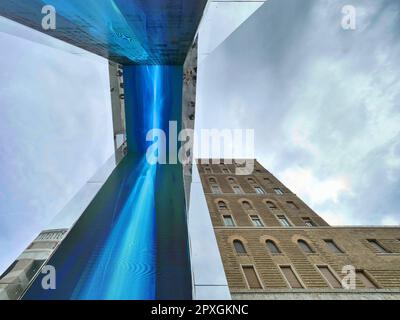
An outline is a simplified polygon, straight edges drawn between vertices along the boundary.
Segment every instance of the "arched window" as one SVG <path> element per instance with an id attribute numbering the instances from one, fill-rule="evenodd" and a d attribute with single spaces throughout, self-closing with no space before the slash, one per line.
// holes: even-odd
<path id="1" fill-rule="evenodd" d="M 229 174 L 230 173 L 229 170 L 225 165 L 226 164 L 222 164 L 221 163 L 220 168 L 222 172 L 222 173 Z"/>
<path id="2" fill-rule="evenodd" d="M 220 200 L 219 202 L 218 200 L 218 209 L 220 209 L 225 210 L 223 209 L 228 209 L 227 205 L 224 201 Z"/>
<path id="3" fill-rule="evenodd" d="M 266 240 L 266 245 L 271 254 L 280 254 L 281 252 L 277 245 L 276 245 L 274 241 L 270 240 Z"/>
<path id="4" fill-rule="evenodd" d="M 233 185 L 232 188 L 235 194 L 241 194 L 243 193 L 241 188 L 239 188 L 241 187 L 237 185 Z"/>
<path id="5" fill-rule="evenodd" d="M 267 201 L 266 203 L 268 208 L 271 209 L 277 209 L 276 205 L 271 201 Z"/>
<path id="6" fill-rule="evenodd" d="M 249 178 L 247 179 L 250 184 L 254 184 L 255 182 L 253 178 Z"/>
<path id="7" fill-rule="evenodd" d="M 240 255 L 244 255 L 248 253 L 247 252 L 243 244 L 240 240 L 234 240 L 233 243 L 236 253 Z"/>
<path id="8" fill-rule="evenodd" d="M 229 177 L 228 180 L 228 182 L 232 184 L 235 183 L 235 179 L 231 177 Z"/>
<path id="9" fill-rule="evenodd" d="M 301 239 L 297 241 L 299 246 L 302 250 L 303 252 L 308 253 L 312 253 L 314 252 L 307 242 L 303 240 L 301 240 Z"/>
<path id="10" fill-rule="evenodd" d="M 257 185 L 253 185 L 253 187 L 257 194 L 265 194 L 265 192 L 261 187 Z"/>
<path id="11" fill-rule="evenodd" d="M 246 210 L 252 210 L 253 208 L 251 204 L 247 201 L 243 201 L 242 204 L 243 208 Z"/>
<path id="12" fill-rule="evenodd" d="M 209 182 L 212 183 L 216 183 L 216 182 L 215 178 L 209 178 Z"/>

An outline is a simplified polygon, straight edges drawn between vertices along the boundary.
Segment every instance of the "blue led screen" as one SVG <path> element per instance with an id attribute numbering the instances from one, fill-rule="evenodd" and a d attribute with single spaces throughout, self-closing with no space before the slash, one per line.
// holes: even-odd
<path id="1" fill-rule="evenodd" d="M 57 290 L 44 290 L 41 285 L 42 275 L 38 276 L 26 293 L 23 299 L 190 299 L 192 294 L 191 277 L 183 185 L 182 168 L 180 164 L 164 165 L 151 165 L 146 160 L 145 151 L 152 142 L 143 141 L 145 132 L 153 128 L 158 128 L 168 131 L 168 121 L 173 120 L 177 121 L 180 128 L 182 68 L 177 66 L 133 66 L 125 68 L 127 100 L 126 109 L 129 140 L 133 142 L 127 157 L 120 163 L 97 195 L 56 251 L 47 264 L 54 266 L 57 272 Z"/>
<path id="2" fill-rule="evenodd" d="M 181 128 L 183 63 L 192 44 L 207 0 L 9 0 L 0 2 L 0 15 L 119 63 L 123 65 L 126 123 L 129 152 L 112 174 L 46 264 L 55 266 L 57 274 L 57 290 L 44 290 L 41 285 L 42 275 L 38 275 L 24 294 L 24 299 L 190 299 L 192 295 L 192 286 L 182 168 L 181 164 L 150 165 L 146 160 L 146 150 L 152 142 L 146 141 L 147 132 L 154 128 L 162 129 L 168 138 L 170 121 L 176 121 L 178 132 Z M 43 5 L 53 5 L 57 13 L 56 29 L 44 31 L 41 26 Z"/>
<path id="3" fill-rule="evenodd" d="M 0 2 L 0 15 L 4 16 L 35 29 L 102 56 L 106 58 L 125 65 L 130 64 L 183 65 L 187 53 L 193 41 L 207 1 L 202 0 L 65 0 L 9 0 Z M 44 5 L 52 5 L 57 10 L 56 30 L 42 30 L 42 9 Z"/>

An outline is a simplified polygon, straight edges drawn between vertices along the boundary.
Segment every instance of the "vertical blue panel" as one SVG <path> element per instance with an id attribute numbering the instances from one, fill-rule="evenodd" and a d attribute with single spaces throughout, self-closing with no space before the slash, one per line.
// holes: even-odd
<path id="1" fill-rule="evenodd" d="M 57 269 L 57 290 L 44 290 L 41 286 L 41 274 L 34 282 L 25 295 L 24 299 L 190 299 L 192 291 L 182 169 L 181 164 L 150 165 L 146 160 L 146 151 L 151 142 L 146 141 L 146 133 L 153 128 L 163 129 L 168 137 L 168 121 L 177 121 L 178 130 L 181 126 L 182 68 L 173 66 L 137 66 L 125 68 L 125 80 L 126 108 L 129 154 L 114 171 L 103 187 L 62 243 L 48 263 Z"/>
<path id="2" fill-rule="evenodd" d="M 158 166 L 156 184 L 156 197 L 157 251 L 157 299 L 190 299 L 192 294 L 188 239 L 182 169 L 180 164 L 169 163 Z M 149 144 L 146 140 L 146 135 L 149 130 L 155 128 L 162 129 L 169 141 L 169 121 L 176 121 L 178 132 L 181 128 L 182 100 L 182 88 L 183 68 L 179 66 L 126 66 L 124 71 L 126 115 L 128 145 L 130 154 L 141 154 L 145 153 Z M 157 117 L 149 117 L 148 109 L 156 92 L 160 95 L 158 100 L 160 104 Z M 156 87 L 148 85 L 155 82 Z M 153 119 L 153 123 L 149 122 L 149 118 Z M 155 67 L 157 72 L 151 72 Z M 168 142 L 165 151 L 168 151 Z"/>

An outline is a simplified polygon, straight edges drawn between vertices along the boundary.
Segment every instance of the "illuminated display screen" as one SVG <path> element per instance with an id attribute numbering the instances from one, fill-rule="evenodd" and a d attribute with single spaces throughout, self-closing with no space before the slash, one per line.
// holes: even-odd
<path id="1" fill-rule="evenodd" d="M 183 65 L 187 53 L 192 43 L 207 0 L 84 0 L 8 0 L 0 2 L 0 15 L 4 16 L 40 31 L 122 64 L 134 64 Z M 56 30 L 43 30 L 42 25 L 43 14 L 42 9 L 44 5 L 52 5 L 57 10 Z"/>
<path id="2" fill-rule="evenodd" d="M 182 168 L 181 164 L 163 165 L 152 165 L 147 162 L 145 155 L 147 147 L 152 143 L 145 140 L 146 132 L 154 127 L 168 131 L 169 120 L 175 120 L 181 128 L 182 67 L 174 66 L 131 66 L 124 69 L 125 78 L 126 106 L 128 141 L 132 143 L 128 155 L 115 170 L 97 195 L 51 258 L 48 263 L 57 269 L 57 290 L 44 290 L 41 285 L 41 274 L 34 282 L 23 299 L 190 299 L 192 294 L 191 277 L 183 185 Z"/>

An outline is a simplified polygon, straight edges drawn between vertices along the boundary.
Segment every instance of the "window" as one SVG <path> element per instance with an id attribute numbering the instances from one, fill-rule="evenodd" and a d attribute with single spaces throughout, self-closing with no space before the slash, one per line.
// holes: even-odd
<path id="1" fill-rule="evenodd" d="M 365 273 L 363 270 L 356 270 L 356 276 L 363 284 L 365 288 L 370 288 L 374 289 L 378 287 L 370 280 L 370 279 Z"/>
<path id="2" fill-rule="evenodd" d="M 268 178 L 264 178 L 264 181 L 269 184 L 271 183 L 271 180 Z"/>
<path id="3" fill-rule="evenodd" d="M 336 253 L 344 253 L 336 244 L 334 241 L 330 239 L 328 239 L 324 240 L 324 241 L 329 249 L 330 249 L 331 252 Z"/>
<path id="4" fill-rule="evenodd" d="M 233 219 L 231 215 L 224 215 L 223 217 L 224 225 L 227 226 L 235 226 L 234 220 Z"/>
<path id="5" fill-rule="evenodd" d="M 236 253 L 240 255 L 246 255 L 247 253 L 247 252 L 243 244 L 240 240 L 234 240 L 233 243 Z"/>
<path id="6" fill-rule="evenodd" d="M 273 202 L 269 201 L 266 202 L 268 208 L 271 209 L 277 209 L 277 207 Z"/>
<path id="7" fill-rule="evenodd" d="M 262 287 L 256 272 L 253 266 L 242 266 L 243 272 L 245 276 L 249 289 L 262 289 Z"/>
<path id="8" fill-rule="evenodd" d="M 391 253 L 386 249 L 375 239 L 368 239 L 369 244 L 373 247 L 376 253 Z"/>
<path id="9" fill-rule="evenodd" d="M 211 185 L 211 187 L 212 193 L 217 194 L 221 194 L 221 191 L 218 185 Z"/>
<path id="10" fill-rule="evenodd" d="M 253 208 L 251 204 L 247 201 L 243 201 L 242 204 L 243 208 L 246 210 L 252 210 Z"/>
<path id="11" fill-rule="evenodd" d="M 222 209 L 222 210 L 226 209 L 224 210 L 228 209 L 227 205 L 224 201 L 220 200 L 222 201 L 218 201 L 218 209 Z"/>
<path id="12" fill-rule="evenodd" d="M 288 283 L 289 283 L 290 287 L 295 289 L 298 288 L 303 288 L 303 287 L 298 278 L 294 272 L 291 266 L 280 266 L 281 271 L 285 278 Z"/>
<path id="13" fill-rule="evenodd" d="M 250 184 L 255 184 L 255 182 L 253 178 L 249 178 L 247 179 Z"/>
<path id="14" fill-rule="evenodd" d="M 215 178 L 209 178 L 209 182 L 212 183 L 216 183 L 216 182 Z"/>
<path id="15" fill-rule="evenodd" d="M 335 276 L 328 266 L 317 266 L 318 269 L 322 275 L 329 285 L 333 288 L 342 288 L 342 286 L 340 282 Z"/>
<path id="16" fill-rule="evenodd" d="M 276 245 L 274 241 L 270 240 L 266 240 L 266 245 L 271 254 L 280 254 L 281 252 L 277 245 Z"/>
<path id="17" fill-rule="evenodd" d="M 257 194 L 265 194 L 264 190 L 260 187 L 259 186 L 255 186 L 254 189 L 255 190 Z"/>
<path id="18" fill-rule="evenodd" d="M 310 219 L 312 218 L 302 218 L 304 222 L 305 226 L 310 227 L 314 227 L 315 225 L 315 223 Z"/>
<path id="19" fill-rule="evenodd" d="M 262 227 L 264 226 L 259 216 L 257 215 L 251 215 L 250 218 L 254 226 L 258 227 Z"/>
<path id="20" fill-rule="evenodd" d="M 287 201 L 288 207 L 292 209 L 297 210 L 299 209 L 297 205 L 292 201 Z"/>
<path id="21" fill-rule="evenodd" d="M 221 164 L 223 165 L 220 165 L 221 172 L 226 174 L 230 173 L 228 169 L 227 169 L 225 165 Z"/>
<path id="22" fill-rule="evenodd" d="M 275 188 L 274 190 L 277 195 L 283 195 L 284 194 L 282 190 L 279 188 Z"/>
<path id="23" fill-rule="evenodd" d="M 232 187 L 235 194 L 242 194 L 242 191 L 240 187 L 238 186 L 234 186 Z"/>
<path id="24" fill-rule="evenodd" d="M 277 216 L 278 220 L 282 226 L 286 227 L 290 227 L 291 225 L 287 219 L 284 215 L 279 215 Z"/>
<path id="25" fill-rule="evenodd" d="M 303 252 L 308 253 L 314 253 L 314 252 L 311 247 L 310 247 L 306 241 L 303 240 L 299 240 L 297 241 L 299 246 L 302 250 Z"/>

